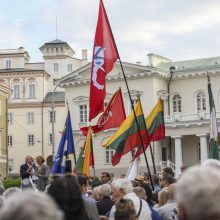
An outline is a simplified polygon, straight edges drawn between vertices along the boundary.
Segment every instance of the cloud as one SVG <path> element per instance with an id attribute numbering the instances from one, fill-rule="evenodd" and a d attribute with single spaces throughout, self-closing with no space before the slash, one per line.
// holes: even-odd
<path id="1" fill-rule="evenodd" d="M 108 16 L 120 54 L 124 61 L 136 62 L 140 60 L 146 63 L 146 54 L 153 52 L 179 60 L 195 56 L 194 58 L 220 54 L 218 49 L 220 45 L 219 35 L 220 25 L 219 15 L 220 1 L 216 0 L 209 1 L 205 0 L 186 0 L 182 1 L 170 0 L 166 1 L 160 0 L 138 0 L 134 2 L 133 0 L 114 0 L 104 2 Z M 36 1 L 17 0 L 13 1 L 3 1 L 0 7 L 1 12 L 0 21 L 1 34 L 0 43 L 1 48 L 8 48 L 23 46 L 29 50 L 31 57 L 36 61 L 41 60 L 41 54 L 38 48 L 46 42 L 56 39 L 56 14 L 58 17 L 58 38 L 68 42 L 76 52 L 76 57 L 81 58 L 81 49 L 88 49 L 89 57 L 91 59 L 96 25 L 98 14 L 99 1 L 95 0 L 40 0 Z"/>

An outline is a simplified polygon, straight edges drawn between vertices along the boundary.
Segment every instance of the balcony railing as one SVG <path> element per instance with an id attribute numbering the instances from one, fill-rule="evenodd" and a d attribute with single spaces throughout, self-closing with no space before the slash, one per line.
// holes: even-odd
<path id="1" fill-rule="evenodd" d="M 164 117 L 165 121 L 165 123 L 178 122 L 196 121 L 205 120 L 209 120 L 210 118 L 210 113 L 208 112 L 201 112 L 199 113 L 182 114 L 176 114 L 168 116 L 166 116 Z M 216 118 L 219 119 L 220 119 L 220 112 L 216 112 Z"/>

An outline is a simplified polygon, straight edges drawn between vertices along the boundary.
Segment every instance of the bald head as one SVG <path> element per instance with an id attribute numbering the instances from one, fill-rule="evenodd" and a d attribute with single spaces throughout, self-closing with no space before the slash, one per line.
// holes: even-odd
<path id="1" fill-rule="evenodd" d="M 33 159 L 29 154 L 27 157 L 26 155 L 25 161 L 26 163 L 31 164 L 32 164 L 33 160 Z"/>

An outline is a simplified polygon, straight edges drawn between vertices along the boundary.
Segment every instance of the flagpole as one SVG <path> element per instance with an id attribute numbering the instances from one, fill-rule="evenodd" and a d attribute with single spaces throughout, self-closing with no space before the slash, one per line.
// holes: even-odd
<path id="1" fill-rule="evenodd" d="M 104 8 L 104 12 L 105 14 L 106 20 L 108 24 L 112 38 L 114 44 L 118 57 L 122 71 L 124 79 L 129 96 L 130 101 L 132 109 L 134 114 L 135 120 L 137 126 L 140 139 L 146 163 L 149 175 L 151 181 L 152 189 L 154 189 L 152 182 L 152 179 L 149 166 L 145 151 L 142 137 L 140 131 L 140 129 L 138 123 L 136 114 L 134 110 L 134 106 L 132 101 L 130 92 L 127 81 L 124 70 L 118 51 L 115 41 L 108 18 L 106 12 Z"/>
<path id="2" fill-rule="evenodd" d="M 153 166 L 154 174 L 156 174 L 156 169 L 154 157 L 152 148 L 151 143 L 149 140 L 150 153 L 151 153 L 152 162 Z M 146 129 L 146 134 L 148 134 L 148 132 L 146 124 L 147 123 L 144 123 L 145 131 Z M 139 101 L 141 101 L 140 98 L 140 94 L 137 95 Z M 144 121 L 145 122 L 145 119 L 143 114 L 142 117 Z M 142 104 L 141 107 L 142 109 Z M 143 108 L 142 111 L 143 113 Z"/>

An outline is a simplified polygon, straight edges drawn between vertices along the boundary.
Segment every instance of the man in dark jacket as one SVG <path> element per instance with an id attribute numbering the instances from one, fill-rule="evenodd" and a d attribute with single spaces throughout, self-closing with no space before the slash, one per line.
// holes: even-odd
<path id="1" fill-rule="evenodd" d="M 33 159 L 30 155 L 26 156 L 25 160 L 25 164 L 22 164 L 20 167 L 20 174 L 22 181 L 22 189 L 27 188 L 33 187 L 32 186 L 29 178 L 31 174 L 30 174 L 35 165 L 33 163 Z"/>

